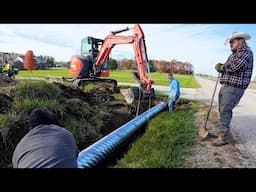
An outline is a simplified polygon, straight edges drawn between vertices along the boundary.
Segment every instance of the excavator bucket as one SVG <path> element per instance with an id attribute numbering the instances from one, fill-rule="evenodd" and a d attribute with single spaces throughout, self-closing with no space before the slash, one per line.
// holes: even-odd
<path id="1" fill-rule="evenodd" d="M 152 100 L 155 96 L 153 87 L 151 90 L 151 94 L 146 94 L 144 89 L 143 88 L 135 87 L 130 87 L 132 88 L 122 89 L 120 91 L 121 93 L 124 97 L 125 101 L 129 104 L 131 104 L 140 100 L 150 99 L 149 98 L 149 96 Z"/>
<path id="2" fill-rule="evenodd" d="M 137 101 L 142 98 L 142 93 L 139 88 L 140 87 L 134 87 L 126 89 L 121 89 L 120 91 L 121 93 L 124 97 L 125 101 L 129 104 L 131 104 L 135 102 L 136 101 Z"/>

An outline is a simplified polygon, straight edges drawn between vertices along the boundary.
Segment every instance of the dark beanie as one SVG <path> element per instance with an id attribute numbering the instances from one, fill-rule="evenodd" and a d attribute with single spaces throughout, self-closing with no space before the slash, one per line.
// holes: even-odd
<path id="1" fill-rule="evenodd" d="M 53 124 L 60 125 L 59 121 L 58 121 L 56 116 L 50 111 L 46 109 L 42 109 L 36 108 L 31 112 L 29 120 L 29 128 L 32 129 L 37 126 L 42 124 L 46 125 Z"/>

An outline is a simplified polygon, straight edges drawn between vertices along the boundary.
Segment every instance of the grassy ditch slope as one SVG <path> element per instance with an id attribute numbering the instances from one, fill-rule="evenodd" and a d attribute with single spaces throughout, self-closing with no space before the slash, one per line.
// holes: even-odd
<path id="1" fill-rule="evenodd" d="M 169 168 L 182 167 L 185 161 L 185 157 L 190 151 L 196 142 L 197 130 L 194 126 L 194 114 L 196 110 L 198 103 L 183 99 L 180 99 L 177 108 L 175 112 L 171 112 L 165 111 L 160 114 L 150 121 L 147 129 L 145 134 L 135 142 L 132 144 L 130 149 L 123 159 L 120 160 L 115 167 L 120 168 Z"/>
<path id="2" fill-rule="evenodd" d="M 50 83 L 43 81 L 30 81 L 26 81 L 18 82 L 18 84 L 10 89 L 9 93 L 0 89 L 0 140 L 0 167 L 11 167 L 11 157 L 16 145 L 20 140 L 28 131 L 28 121 L 29 115 L 34 108 L 47 108 L 56 114 L 63 126 L 73 133 L 79 149 L 81 150 L 87 147 L 102 137 L 125 123 L 134 117 L 134 114 L 130 113 L 129 107 L 127 105 L 119 92 L 114 93 L 104 87 L 100 88 L 91 88 L 90 90 L 84 91 L 74 87 L 56 83 Z"/>

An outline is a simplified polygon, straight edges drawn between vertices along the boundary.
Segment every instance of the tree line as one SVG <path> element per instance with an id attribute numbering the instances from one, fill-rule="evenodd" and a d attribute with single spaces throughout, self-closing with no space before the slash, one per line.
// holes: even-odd
<path id="1" fill-rule="evenodd" d="M 157 60 L 153 59 L 154 60 L 149 60 L 149 64 L 150 70 L 151 72 L 155 72 L 164 73 L 172 71 L 173 73 L 184 74 L 194 74 L 194 70 L 193 65 L 189 62 L 185 62 L 179 61 L 174 59 L 170 61 L 161 60 Z M 115 69 L 121 70 L 126 69 L 137 69 L 137 68 L 135 60 L 131 59 L 116 59 L 110 58 L 110 69 L 114 70 Z"/>
<path id="2" fill-rule="evenodd" d="M 19 57 L 24 57 L 25 59 L 25 54 L 21 54 L 12 52 L 6 53 L 8 52 L 0 52 L 0 64 L 4 64 L 6 60 L 11 64 L 14 64 L 16 59 Z M 53 67 L 55 66 L 55 62 L 56 62 L 54 57 L 50 56 L 42 55 L 38 55 L 40 56 L 35 56 L 38 58 L 42 60 L 42 58 L 45 62 L 47 67 Z"/>
<path id="3" fill-rule="evenodd" d="M 182 74 L 194 74 L 194 72 L 193 65 L 189 62 L 185 62 L 179 61 L 174 59 L 170 61 L 163 60 L 151 59 L 149 62 L 150 71 L 153 72 L 165 73 L 171 71 L 175 73 Z M 110 69 L 114 70 L 116 69 L 120 70 L 127 69 L 137 69 L 137 67 L 134 59 L 118 59 L 110 58 Z M 44 67 L 55 67 L 56 65 L 69 68 L 69 62 L 59 61 L 61 62 L 56 62 L 54 57 L 50 56 L 42 55 L 40 55 L 36 58 L 42 59 L 46 62 Z M 0 64 L 2 64 L 5 62 L 6 58 L 10 64 L 13 64 L 16 59 L 20 56 L 25 57 L 25 54 L 23 54 L 15 53 L 11 52 L 7 54 L 3 52 L 0 52 Z"/>

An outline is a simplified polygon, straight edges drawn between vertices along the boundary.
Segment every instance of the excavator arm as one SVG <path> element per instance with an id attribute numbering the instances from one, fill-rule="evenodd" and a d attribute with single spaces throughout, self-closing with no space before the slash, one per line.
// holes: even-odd
<path id="1" fill-rule="evenodd" d="M 115 34 L 120 33 L 122 33 L 120 32 L 131 30 L 128 28 L 121 30 L 110 32 L 110 34 L 105 38 L 97 57 L 96 60 L 95 64 L 93 65 L 94 71 L 94 73 L 99 73 L 101 68 L 107 60 L 110 54 L 112 49 L 115 45 L 120 44 L 132 44 L 134 49 L 136 64 L 137 62 L 138 73 L 138 77 L 140 81 L 146 88 L 145 92 L 150 95 L 152 85 L 154 82 L 147 75 L 146 69 L 149 72 L 148 60 L 146 50 L 145 42 L 144 38 L 144 34 L 139 24 L 136 24 L 133 28 L 133 35 L 131 36 L 119 36 Z"/>

